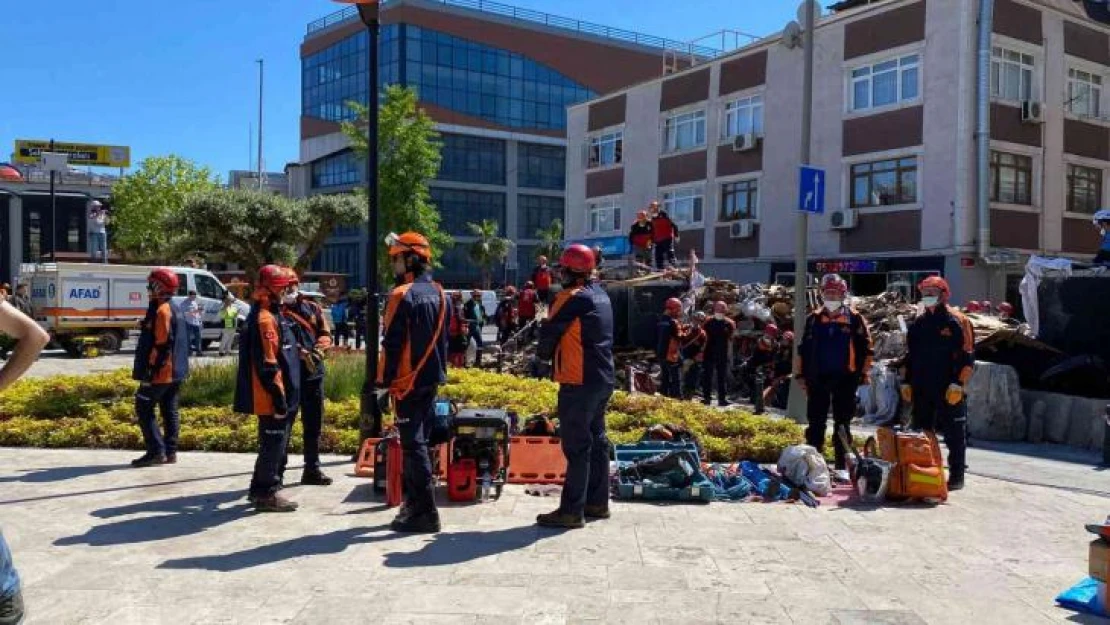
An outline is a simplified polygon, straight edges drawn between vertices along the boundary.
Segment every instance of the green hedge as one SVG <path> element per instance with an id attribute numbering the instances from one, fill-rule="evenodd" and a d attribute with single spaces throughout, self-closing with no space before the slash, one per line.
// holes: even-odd
<path id="1" fill-rule="evenodd" d="M 0 446 L 75 447 L 142 449 L 142 439 L 133 414 L 133 396 L 137 386 L 124 371 L 84 376 L 65 376 L 21 381 L 0 395 Z M 695 432 L 712 461 L 726 461 L 744 458 L 773 463 L 783 448 L 803 441 L 802 427 L 790 421 L 755 416 L 741 410 L 716 410 L 697 403 L 616 392 L 610 405 L 607 419 L 611 438 L 618 443 L 636 441 L 648 426 L 659 423 L 683 424 Z M 256 430 L 254 418 L 234 413 L 230 407 L 235 385 L 235 365 L 230 363 L 198 368 L 185 383 L 181 393 L 182 419 L 179 447 L 183 450 L 246 452 L 255 450 Z M 523 417 L 540 413 L 554 414 L 558 386 L 551 382 L 473 370 L 452 370 L 441 394 L 463 405 L 503 408 L 516 411 Z M 359 356 L 340 356 L 329 360 L 329 374 L 325 384 L 325 420 L 320 448 L 325 452 L 351 454 L 357 449 L 359 400 L 364 364 Z M 301 452 L 300 420 L 290 443 L 295 453 Z"/>

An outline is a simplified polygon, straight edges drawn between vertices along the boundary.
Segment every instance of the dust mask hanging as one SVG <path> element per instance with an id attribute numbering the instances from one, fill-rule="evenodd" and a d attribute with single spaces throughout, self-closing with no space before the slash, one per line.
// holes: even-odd
<path id="1" fill-rule="evenodd" d="M 836 313 L 842 308 L 843 302 L 839 300 L 826 300 L 824 304 L 826 309 L 831 313 Z"/>

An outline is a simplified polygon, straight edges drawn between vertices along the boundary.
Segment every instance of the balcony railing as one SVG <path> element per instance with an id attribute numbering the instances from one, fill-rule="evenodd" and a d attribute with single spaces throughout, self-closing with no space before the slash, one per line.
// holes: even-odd
<path id="1" fill-rule="evenodd" d="M 693 44 L 555 15 L 539 11 L 521 8 L 489 0 L 428 0 L 436 3 L 475 10 L 613 40 L 628 42 L 644 46 L 674 51 L 706 59 L 718 56 L 728 51 L 707 46 Z M 339 24 L 358 19 L 358 12 L 355 6 L 350 6 L 307 24 L 307 34 L 310 35 Z M 382 5 L 394 4 L 397 0 L 383 0 Z"/>

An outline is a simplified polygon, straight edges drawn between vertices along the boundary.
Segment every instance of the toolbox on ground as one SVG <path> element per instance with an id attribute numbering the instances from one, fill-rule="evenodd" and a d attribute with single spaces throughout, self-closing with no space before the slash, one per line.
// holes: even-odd
<path id="1" fill-rule="evenodd" d="M 661 501 L 675 501 L 708 502 L 714 498 L 713 484 L 701 471 L 701 464 L 696 444 L 692 442 L 681 443 L 650 441 L 615 446 L 615 457 L 617 468 L 618 494 L 621 499 L 637 499 Z M 680 452 L 671 456 L 672 475 L 676 475 L 685 485 L 675 486 L 674 481 L 658 475 L 654 481 L 651 476 L 639 473 L 634 469 L 636 463 L 672 452 Z M 683 480 L 683 473 L 688 478 Z"/>

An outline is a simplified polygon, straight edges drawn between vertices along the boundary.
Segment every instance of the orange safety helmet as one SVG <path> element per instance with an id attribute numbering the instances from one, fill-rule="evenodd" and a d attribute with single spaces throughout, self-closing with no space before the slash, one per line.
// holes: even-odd
<path id="1" fill-rule="evenodd" d="M 727 303 L 721 300 L 719 300 L 713 303 L 713 314 L 725 314 L 727 315 L 729 308 Z"/>
<path id="2" fill-rule="evenodd" d="M 560 260 L 560 265 L 566 270 L 574 273 L 583 274 L 589 274 L 596 266 L 596 257 L 592 249 L 582 244 L 572 244 L 565 249 L 562 254 Z M 540 257 L 541 263 L 546 261 L 546 257 Z"/>
<path id="3" fill-rule="evenodd" d="M 262 267 L 259 271 L 259 276 L 258 283 L 259 287 L 274 291 L 279 291 L 283 290 L 294 283 L 290 276 L 291 273 L 288 269 L 275 264 L 271 264 Z"/>
<path id="4" fill-rule="evenodd" d="M 385 239 L 389 246 L 389 256 L 392 257 L 400 254 L 409 253 L 415 254 L 423 259 L 427 262 L 431 262 L 432 252 L 430 244 L 426 237 L 416 232 L 407 232 L 400 235 L 390 235 Z"/>
<path id="5" fill-rule="evenodd" d="M 922 291 L 927 288 L 937 289 L 940 290 L 944 297 L 948 297 L 950 293 L 949 285 L 945 279 L 939 276 L 930 276 L 921 281 L 918 288 Z M 989 302 L 982 302 L 982 305 L 989 310 Z"/>
<path id="6" fill-rule="evenodd" d="M 156 296 L 163 297 L 173 296 L 176 292 L 179 286 L 179 278 L 171 269 L 164 267 L 160 267 L 151 271 L 148 277 L 148 285 L 154 287 L 152 290 Z"/>
<path id="7" fill-rule="evenodd" d="M 967 303 L 966 308 L 967 313 L 978 313 L 982 311 L 982 305 L 977 301 L 972 300 Z"/>
<path id="8" fill-rule="evenodd" d="M 682 304 L 680 300 L 676 298 L 672 297 L 667 299 L 665 303 L 665 311 L 668 313 L 674 313 L 681 312 L 682 308 Z"/>

